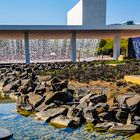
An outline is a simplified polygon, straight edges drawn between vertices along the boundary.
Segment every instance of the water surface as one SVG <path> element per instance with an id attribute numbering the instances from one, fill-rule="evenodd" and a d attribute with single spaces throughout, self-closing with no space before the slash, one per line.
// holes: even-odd
<path id="1" fill-rule="evenodd" d="M 114 134 L 107 133 L 103 134 L 98 133 L 94 132 L 88 132 L 82 127 L 78 129 L 74 130 L 68 128 L 66 129 L 56 129 L 46 123 L 36 121 L 31 117 L 24 117 L 16 113 L 15 108 L 16 105 L 12 103 L 13 104 L 0 104 L 0 127 L 6 128 L 14 133 L 13 139 L 11 140 L 126 140 L 126 138 L 125 137 Z"/>

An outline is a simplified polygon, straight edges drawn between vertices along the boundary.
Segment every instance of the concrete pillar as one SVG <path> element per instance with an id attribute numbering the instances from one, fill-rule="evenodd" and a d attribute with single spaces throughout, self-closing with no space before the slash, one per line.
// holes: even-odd
<path id="1" fill-rule="evenodd" d="M 25 45 L 25 54 L 26 64 L 30 64 L 30 55 L 29 42 L 29 35 L 26 31 L 26 33 L 24 33 L 24 37 Z"/>
<path id="2" fill-rule="evenodd" d="M 76 32 L 73 32 L 72 34 L 71 41 L 71 45 L 70 43 L 71 47 L 71 60 L 74 64 L 76 61 L 77 56 L 76 43 Z"/>
<path id="3" fill-rule="evenodd" d="M 113 55 L 113 60 L 118 60 L 118 58 L 120 55 L 120 47 L 121 35 L 119 34 L 115 34 L 114 38 L 114 42 Z"/>

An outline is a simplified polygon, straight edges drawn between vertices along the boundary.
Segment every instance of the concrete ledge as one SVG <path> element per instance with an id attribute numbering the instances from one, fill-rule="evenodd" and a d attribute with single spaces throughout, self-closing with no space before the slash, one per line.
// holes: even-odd
<path id="1" fill-rule="evenodd" d="M 126 82 L 129 82 L 140 85 L 140 75 L 132 75 L 130 76 L 125 76 L 124 79 Z"/>

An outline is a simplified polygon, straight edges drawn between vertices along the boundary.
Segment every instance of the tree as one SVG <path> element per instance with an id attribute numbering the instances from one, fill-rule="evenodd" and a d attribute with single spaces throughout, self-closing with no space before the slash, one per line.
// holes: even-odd
<path id="1" fill-rule="evenodd" d="M 99 43 L 99 47 L 98 54 L 101 55 L 102 53 L 102 57 L 103 59 L 104 52 L 105 51 L 103 51 L 105 46 L 107 43 L 107 41 L 103 39 L 101 39 L 101 41 Z"/>
<path id="2" fill-rule="evenodd" d="M 113 51 L 113 40 L 111 39 L 101 39 L 100 44 L 99 42 L 99 46 L 97 50 L 98 54 L 109 55 L 111 55 L 112 57 Z M 125 56 L 126 52 L 126 48 L 128 47 L 128 39 L 121 39 L 120 46 L 121 50 L 121 54 Z"/>

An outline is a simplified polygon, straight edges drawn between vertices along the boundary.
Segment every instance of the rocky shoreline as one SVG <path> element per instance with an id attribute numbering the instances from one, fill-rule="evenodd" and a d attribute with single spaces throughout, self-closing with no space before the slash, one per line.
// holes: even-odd
<path id="1" fill-rule="evenodd" d="M 112 132 L 116 132 L 126 134 L 134 134 L 140 132 L 140 101 L 139 86 L 128 84 L 121 80 L 116 81 L 116 85 L 122 90 L 131 85 L 129 89 L 126 93 L 116 95 L 112 97 L 112 103 L 108 102 L 112 95 L 109 95 L 109 89 L 112 87 L 103 87 L 98 84 L 94 86 L 84 86 L 77 89 L 69 83 L 69 81 L 64 75 L 59 77 L 57 75 L 37 76 L 38 71 L 42 71 L 46 65 L 42 64 L 43 65 L 12 65 L 8 68 L 0 68 L 1 73 L 0 77 L 2 94 L 3 97 L 9 97 L 16 101 L 17 111 L 21 114 L 27 116 L 31 114 L 35 114 L 35 119 L 47 122 L 52 125 L 58 128 L 62 128 L 67 127 L 75 128 L 79 127 L 84 124 L 92 124 L 95 130 L 101 132 L 109 131 Z M 61 64 L 61 70 L 65 66 Z M 52 64 L 50 69 L 53 69 Z M 57 66 L 59 69 L 60 65 Z"/>

